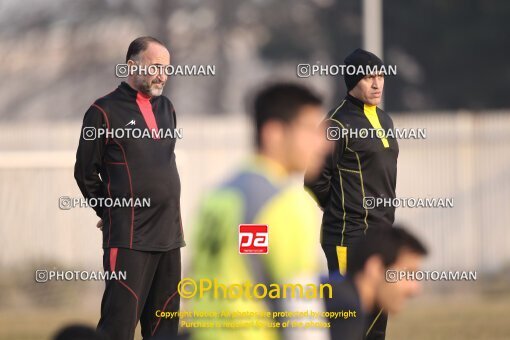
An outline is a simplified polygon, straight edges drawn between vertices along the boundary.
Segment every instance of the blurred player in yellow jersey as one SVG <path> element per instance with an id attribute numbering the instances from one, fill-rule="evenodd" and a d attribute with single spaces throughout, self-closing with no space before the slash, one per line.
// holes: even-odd
<path id="1" fill-rule="evenodd" d="M 253 117 L 256 151 L 241 169 L 206 197 L 201 204 L 190 240 L 192 277 L 196 279 L 206 278 L 226 284 L 263 283 L 269 285 L 273 283 L 318 283 L 320 249 L 316 205 L 303 189 L 302 176 L 305 169 L 319 173 L 322 160 L 329 151 L 326 139 L 318 127 L 324 117 L 321 99 L 307 88 L 295 84 L 280 83 L 264 88 L 256 95 L 253 105 Z M 191 309 L 199 311 L 282 311 L 316 309 L 321 307 L 320 299 L 293 298 L 281 299 L 232 299 L 214 298 L 210 295 L 193 299 Z M 312 336 L 318 340 L 325 330 L 260 327 L 248 327 L 229 329 L 212 327 L 191 329 L 193 339 L 254 339 L 308 339 Z M 267 254 L 240 254 L 239 224 L 259 224 L 268 226 Z M 210 322 L 229 321 L 225 319 L 209 320 Z M 264 319 L 260 321 L 283 321 Z M 234 319 L 239 323 L 243 319 Z"/>

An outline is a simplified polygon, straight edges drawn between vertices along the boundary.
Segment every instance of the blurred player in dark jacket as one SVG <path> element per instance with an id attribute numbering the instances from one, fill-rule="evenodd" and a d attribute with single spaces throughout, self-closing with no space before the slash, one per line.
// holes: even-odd
<path id="1" fill-rule="evenodd" d="M 389 313 L 399 313 L 407 299 L 417 294 L 420 288 L 419 281 L 403 279 L 398 281 L 400 271 L 412 272 L 418 270 L 421 266 L 422 261 L 427 252 L 422 243 L 412 235 L 397 226 L 393 228 L 383 228 L 369 229 L 366 235 L 353 249 L 346 277 L 341 277 L 338 273 L 331 275 L 330 282 L 333 288 L 333 299 L 325 299 L 327 311 L 339 311 L 350 312 L 349 317 L 330 319 L 331 326 L 330 331 L 332 340 L 360 340 L 369 335 L 375 325 L 373 319 L 369 315 L 380 308 Z"/>

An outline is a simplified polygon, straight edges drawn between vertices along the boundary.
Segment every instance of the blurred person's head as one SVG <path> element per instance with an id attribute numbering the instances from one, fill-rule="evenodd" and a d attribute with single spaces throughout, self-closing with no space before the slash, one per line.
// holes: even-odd
<path id="1" fill-rule="evenodd" d="M 418 280 L 395 279 L 400 271 L 413 272 L 419 270 L 424 257 L 428 252 L 423 244 L 415 237 L 402 228 L 395 227 L 391 228 L 380 228 L 368 229 L 366 235 L 353 251 L 352 258 L 348 259 L 347 272 L 353 278 L 358 290 L 362 304 L 366 304 L 364 308 L 373 309 L 376 305 L 389 313 L 397 313 L 402 309 L 407 299 L 418 294 L 420 290 L 420 284 Z"/>
<path id="2" fill-rule="evenodd" d="M 130 43 L 126 56 L 126 62 L 130 68 L 135 65 L 139 67 L 147 67 L 152 66 L 160 68 L 156 75 L 151 72 L 144 74 L 137 72 L 128 75 L 127 81 L 129 85 L 138 91 L 148 96 L 160 96 L 162 92 L 167 79 L 167 76 L 163 69 L 170 64 L 170 55 L 168 50 L 161 41 L 149 36 L 145 36 L 137 38 Z"/>
<path id="3" fill-rule="evenodd" d="M 108 340 L 108 337 L 100 333 L 93 328 L 88 326 L 82 325 L 71 325 L 61 328 L 53 338 L 53 340 Z"/>
<path id="4" fill-rule="evenodd" d="M 345 74 L 344 77 L 348 93 L 352 96 L 360 100 L 365 104 L 373 106 L 379 105 L 382 97 L 384 85 L 384 76 L 380 71 L 376 74 L 371 74 L 367 75 L 358 73 L 354 74 Z M 375 67 L 379 68 L 383 66 L 382 60 L 372 53 L 361 49 L 357 49 L 345 58 L 344 62 L 346 66 L 353 65 L 357 70 L 361 65 L 365 71 L 367 66 L 371 68 Z"/>
<path id="5" fill-rule="evenodd" d="M 309 163 L 314 157 L 321 158 L 317 156 L 317 152 L 326 148 L 326 140 L 324 133 L 318 128 L 323 118 L 324 112 L 322 106 L 322 99 L 306 87 L 290 83 L 279 83 L 263 88 L 255 97 L 253 109 L 254 113 L 256 145 L 257 152 L 280 163 L 289 173 L 304 171 Z"/>

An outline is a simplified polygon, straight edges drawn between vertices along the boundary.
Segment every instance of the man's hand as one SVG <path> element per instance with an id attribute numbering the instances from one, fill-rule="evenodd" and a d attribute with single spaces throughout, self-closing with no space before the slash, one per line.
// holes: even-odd
<path id="1" fill-rule="evenodd" d="M 103 227 L 103 221 L 102 219 L 98 221 L 96 227 L 102 231 Z"/>

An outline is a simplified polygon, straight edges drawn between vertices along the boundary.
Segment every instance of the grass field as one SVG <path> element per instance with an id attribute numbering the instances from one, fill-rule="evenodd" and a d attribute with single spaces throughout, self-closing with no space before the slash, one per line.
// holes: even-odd
<path id="1" fill-rule="evenodd" d="M 470 285 L 444 285 L 444 289 L 427 286 L 423 294 L 409 302 L 406 309 L 399 315 L 390 317 L 387 340 L 440 340 L 444 339 L 475 340 L 510 340 L 510 282 L 506 280 L 490 281 L 490 283 L 477 282 Z M 73 323 L 83 323 L 93 326 L 97 323 L 103 283 L 66 282 L 53 282 L 33 287 L 34 282 L 12 285 L 12 281 L 0 283 L 0 339 L 17 340 L 49 339 L 61 326 Z M 137 340 L 142 338 L 137 334 Z"/>
<path id="2" fill-rule="evenodd" d="M 510 339 L 510 296 L 496 299 L 488 299 L 477 296 L 467 296 L 463 298 L 430 296 L 418 298 L 410 304 L 403 314 L 390 318 L 388 330 L 388 339 L 403 340 L 440 340 L 444 339 L 475 340 L 505 340 Z M 90 308 L 77 308 L 73 309 L 65 308 L 44 308 L 32 309 L 0 310 L 0 339 L 11 340 L 49 339 L 56 330 L 63 325 L 76 322 L 95 325 L 98 318 L 98 313 Z"/>
<path id="3" fill-rule="evenodd" d="M 446 339 L 473 340 L 510 340 L 510 295 L 498 299 L 467 295 L 462 297 L 435 296 L 418 298 L 410 304 L 404 312 L 390 319 L 388 330 L 388 339 L 408 340 L 441 340 Z"/>

